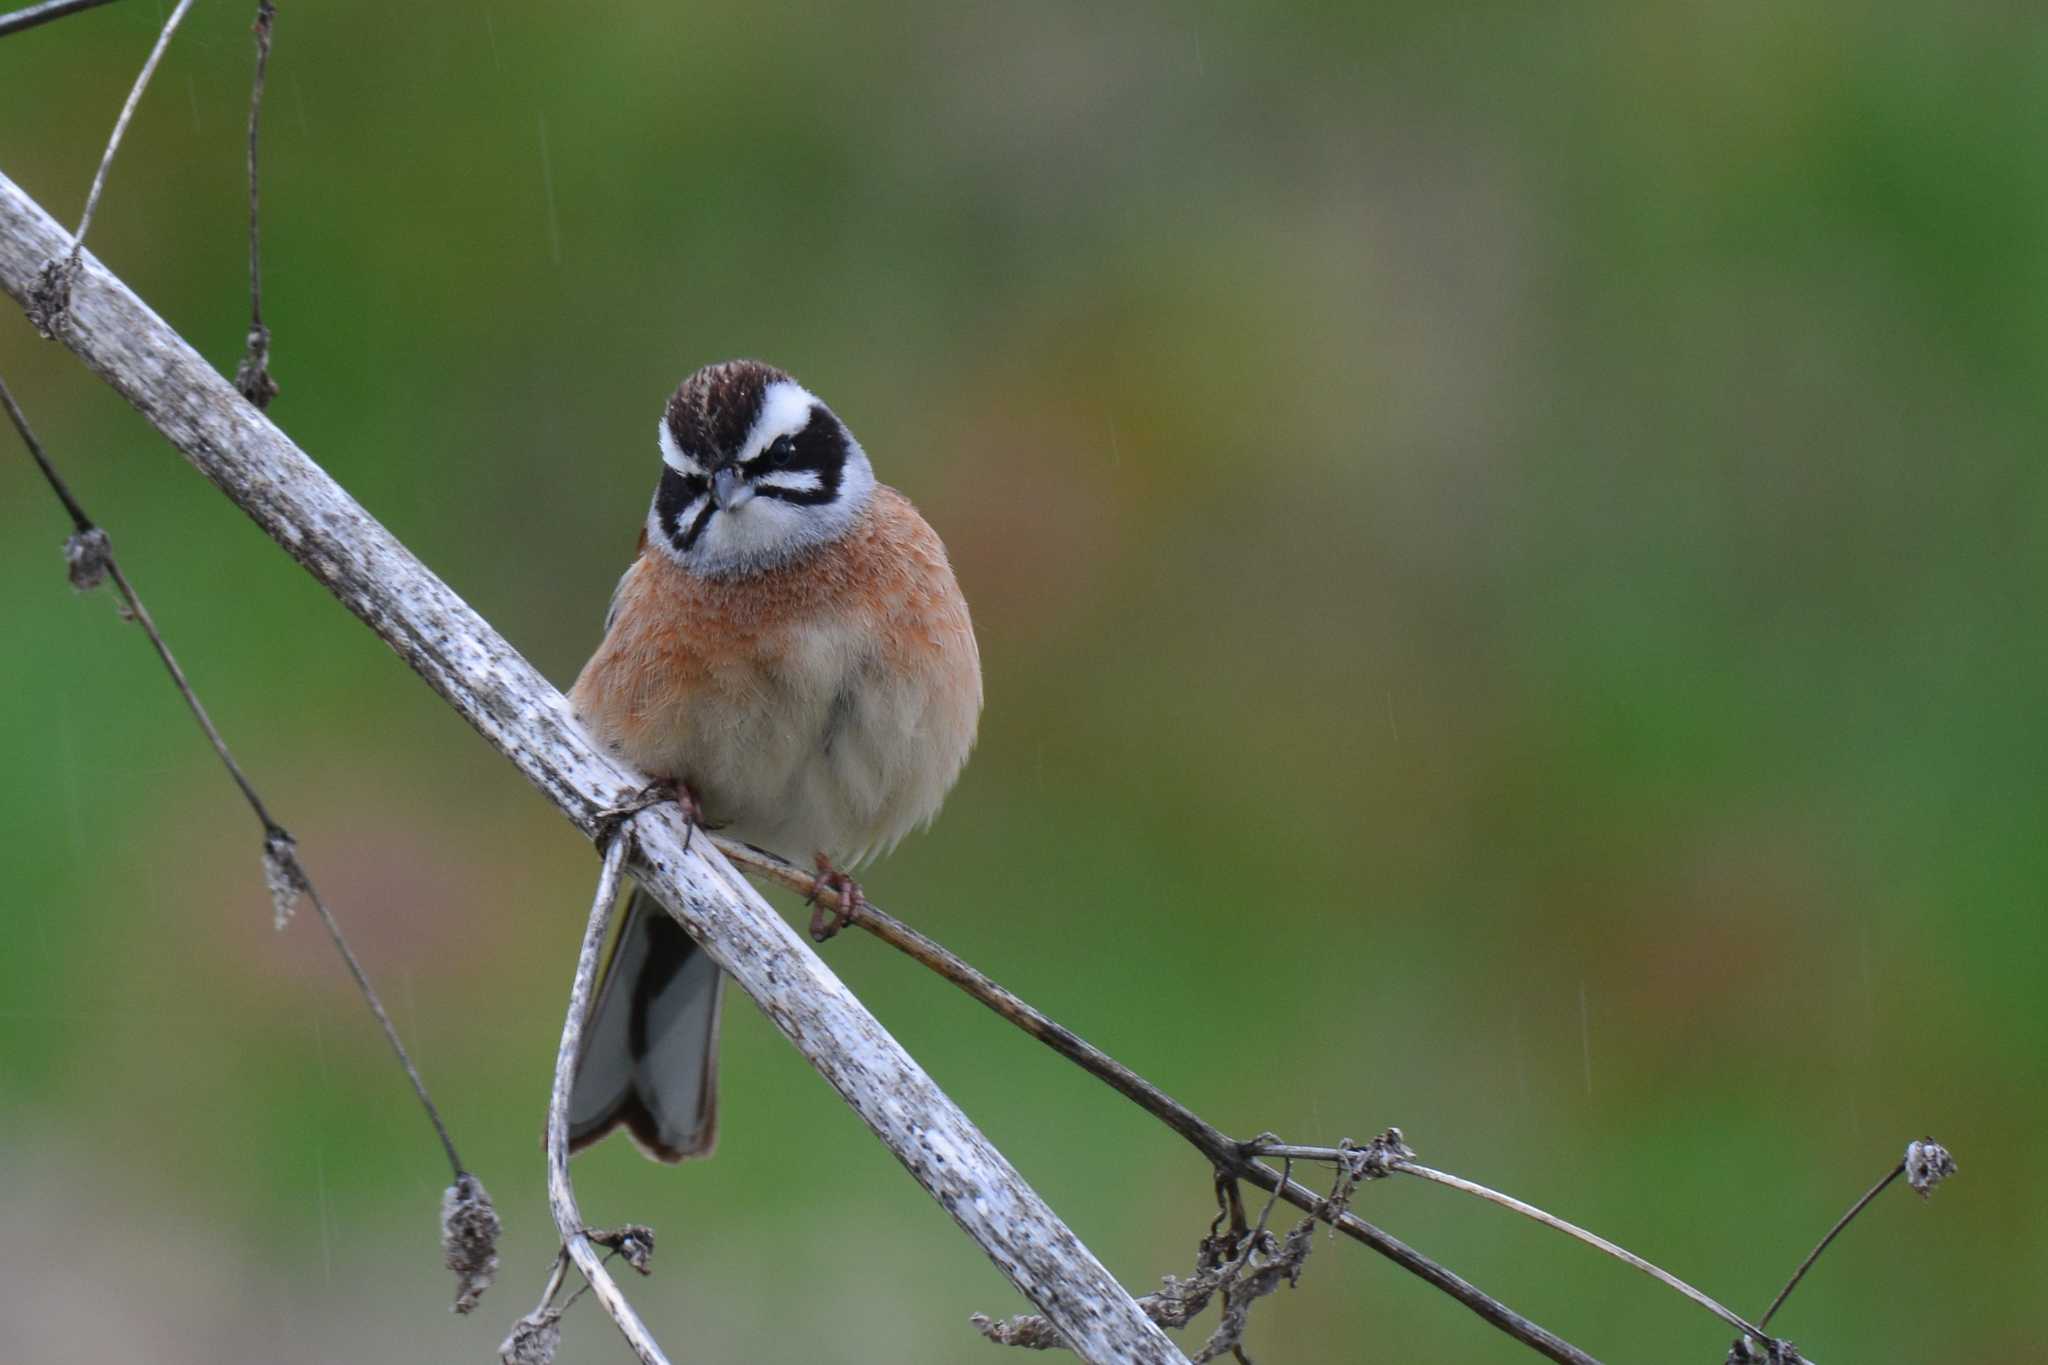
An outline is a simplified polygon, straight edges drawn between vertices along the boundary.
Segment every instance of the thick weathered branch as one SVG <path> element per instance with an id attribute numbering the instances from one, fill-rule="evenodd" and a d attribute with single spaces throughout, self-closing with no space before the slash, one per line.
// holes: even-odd
<path id="1" fill-rule="evenodd" d="M 561 694 L 88 252 L 53 331 L 197 467 L 387 643 L 589 837 L 605 831 L 608 811 L 629 803 L 647 780 L 601 753 L 577 726 Z M 1182 1361 L 1183 1356 L 1011 1166 L 787 924 L 705 839 L 688 845 L 677 813 L 662 807 L 637 817 L 633 874 L 752 998 L 1022 1293 L 1048 1315 L 1088 1361 Z M 45 267 L 68 252 L 72 238 L 11 181 L 0 175 L 0 286 L 25 308 Z"/>

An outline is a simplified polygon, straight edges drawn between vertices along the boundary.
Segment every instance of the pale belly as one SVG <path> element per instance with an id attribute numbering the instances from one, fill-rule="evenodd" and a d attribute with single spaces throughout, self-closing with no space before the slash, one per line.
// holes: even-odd
<path id="1" fill-rule="evenodd" d="M 974 708 L 944 683 L 939 667 L 892 675 L 880 666 L 872 640 L 853 630 L 813 627 L 792 633 L 774 659 L 736 661 L 714 669 L 688 696 L 668 699 L 655 714 L 617 715 L 598 705 L 584 719 L 599 739 L 651 774 L 689 781 L 717 832 L 803 862 L 822 850 L 845 868 L 886 850 L 936 813 L 973 743 Z"/>

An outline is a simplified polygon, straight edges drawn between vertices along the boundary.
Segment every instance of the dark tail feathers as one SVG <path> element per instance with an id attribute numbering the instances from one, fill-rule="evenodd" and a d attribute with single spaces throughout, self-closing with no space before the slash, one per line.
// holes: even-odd
<path id="1" fill-rule="evenodd" d="M 662 908 L 638 889 L 634 890 L 591 1014 L 570 1099 L 569 1128 L 571 1152 L 580 1151 L 622 1125 L 647 1156 L 669 1163 L 711 1155 L 716 1143 L 718 1034 L 724 975 Z"/>

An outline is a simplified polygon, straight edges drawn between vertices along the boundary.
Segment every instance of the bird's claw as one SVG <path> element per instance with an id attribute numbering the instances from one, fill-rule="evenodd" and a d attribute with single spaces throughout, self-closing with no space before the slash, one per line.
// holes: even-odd
<path id="1" fill-rule="evenodd" d="M 686 827 L 684 851 L 688 851 L 696 829 L 706 828 L 701 800 L 689 783 L 674 779 L 658 779 L 618 806 L 602 809 L 597 814 L 600 846 L 607 843 L 627 821 L 644 810 L 672 801 L 678 805 Z"/>
<path id="2" fill-rule="evenodd" d="M 861 887 L 851 876 L 837 868 L 823 852 L 816 854 L 817 875 L 806 901 L 813 909 L 808 931 L 815 942 L 824 943 L 851 924 L 865 901 Z M 821 895 L 828 887 L 834 892 L 837 908 L 829 909 L 820 902 Z"/>

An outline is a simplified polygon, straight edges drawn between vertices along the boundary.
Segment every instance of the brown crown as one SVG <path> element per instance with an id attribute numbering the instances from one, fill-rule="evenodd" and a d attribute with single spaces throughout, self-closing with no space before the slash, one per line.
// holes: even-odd
<path id="1" fill-rule="evenodd" d="M 664 421 L 681 451 L 709 464 L 736 455 L 760 413 L 766 387 L 791 377 L 780 370 L 755 360 L 734 360 L 704 367 L 682 382 L 667 404 Z"/>

